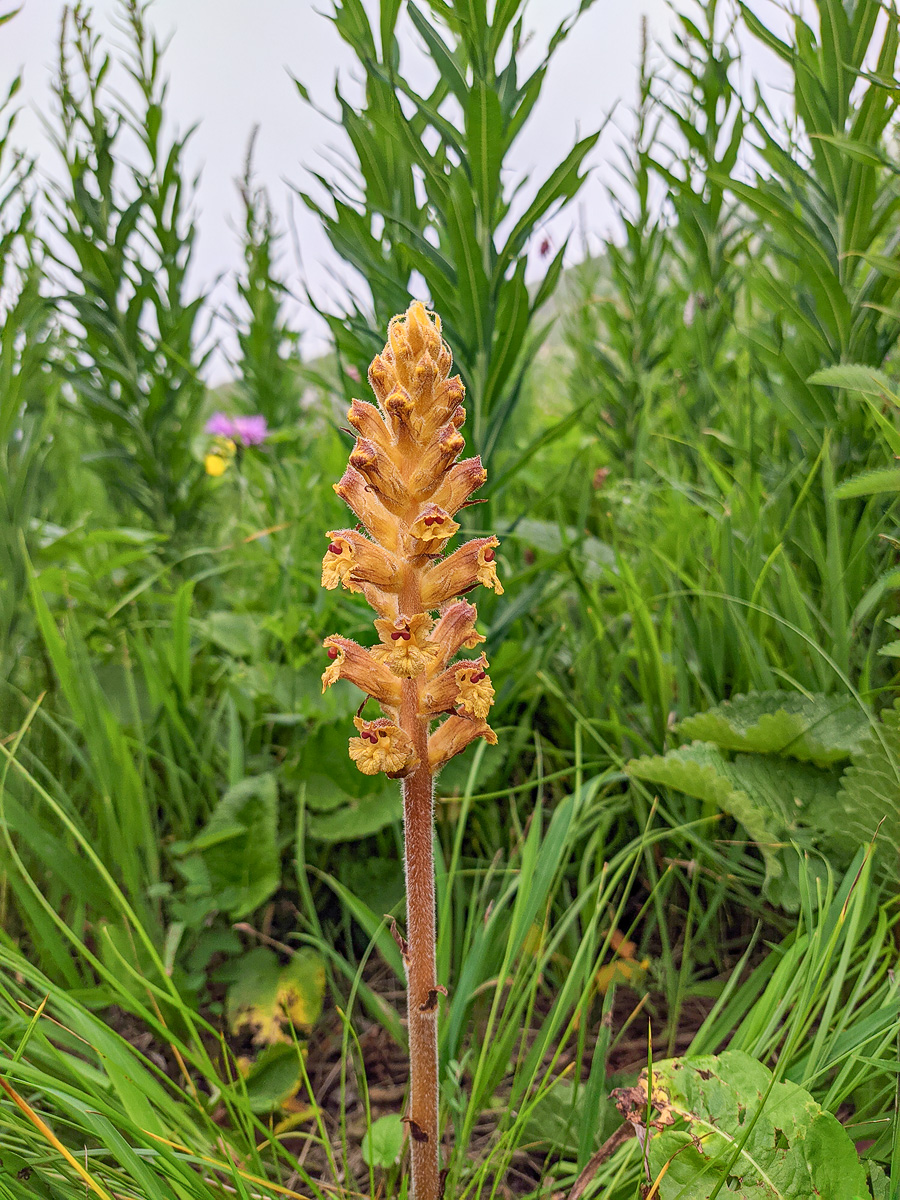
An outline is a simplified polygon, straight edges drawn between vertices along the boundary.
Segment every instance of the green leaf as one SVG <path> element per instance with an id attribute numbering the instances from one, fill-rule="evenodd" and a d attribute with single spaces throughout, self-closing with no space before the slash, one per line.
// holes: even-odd
<path id="1" fill-rule="evenodd" d="M 578 1150 L 579 1137 L 587 1121 L 593 1130 L 592 1141 L 595 1145 L 611 1133 L 619 1122 L 613 1104 L 607 1100 L 602 1103 L 598 1112 L 585 1112 L 586 1089 L 583 1085 L 577 1086 L 569 1080 L 559 1080 L 543 1093 L 531 1109 L 522 1129 L 522 1140 L 527 1143 L 551 1148 L 558 1152 L 572 1153 Z"/>
<path id="2" fill-rule="evenodd" d="M 223 611 L 216 611 L 211 613 L 199 623 L 200 630 L 207 639 L 234 657 L 253 657 L 258 650 L 260 638 L 259 620 L 248 614 Z"/>
<path id="3" fill-rule="evenodd" d="M 659 1200 L 707 1200 L 717 1184 L 724 1180 L 722 1194 L 754 1200 L 863 1200 L 868 1194 L 865 1170 L 849 1137 L 837 1119 L 821 1107 L 806 1090 L 792 1083 L 773 1082 L 770 1070 L 742 1051 L 729 1051 L 717 1056 L 675 1059 L 653 1065 L 653 1104 L 683 1127 L 666 1129 L 649 1138 L 648 1154 L 651 1178 L 660 1179 Z"/>
<path id="4" fill-rule="evenodd" d="M 389 1114 L 376 1119 L 364 1135 L 361 1148 L 363 1157 L 367 1166 L 387 1169 L 399 1162 L 403 1147 L 405 1132 L 404 1123 L 398 1114 Z"/>
<path id="5" fill-rule="evenodd" d="M 726 750 L 783 755 L 824 766 L 847 760 L 858 747 L 869 726 L 869 715 L 846 696 L 807 695 L 796 692 L 779 691 L 744 695 L 704 712 L 687 717 L 678 726 L 679 733 L 691 739 L 712 742 Z"/>
<path id="6" fill-rule="evenodd" d="M 863 472 L 843 482 L 835 488 L 834 495 L 839 499 L 848 499 L 877 494 L 891 494 L 900 492 L 900 467 L 885 467 Z"/>
<path id="7" fill-rule="evenodd" d="M 227 995 L 227 1007 L 229 1023 L 233 1033 L 249 1031 L 255 1044 L 293 1043 L 292 1031 L 304 1033 L 315 1024 L 321 1014 L 324 996 L 325 974 L 322 959 L 309 948 L 300 949 L 282 968 L 274 951 L 264 947 L 258 947 L 227 966 L 233 981 Z"/>
<path id="8" fill-rule="evenodd" d="M 244 1082 L 251 1111 L 255 1113 L 271 1112 L 281 1107 L 296 1091 L 302 1077 L 301 1058 L 296 1046 L 292 1044 L 276 1043 L 266 1047 L 253 1064 Z"/>
<path id="9" fill-rule="evenodd" d="M 817 371 L 807 379 L 808 383 L 838 387 L 889 400 L 900 408 L 900 395 L 897 391 L 895 382 L 891 381 L 882 371 L 864 364 L 841 364 Z"/>
<path id="10" fill-rule="evenodd" d="M 324 815 L 310 815 L 307 828 L 308 837 L 323 842 L 340 842 L 355 841 L 368 837 L 402 818 L 402 807 L 399 786 L 389 781 L 381 792 L 357 799 Z"/>
<path id="11" fill-rule="evenodd" d="M 183 856 L 199 857 L 205 869 L 205 878 L 193 873 L 195 895 L 207 890 L 212 906 L 226 911 L 233 920 L 241 919 L 267 900 L 280 884 L 280 857 L 277 844 L 277 789 L 274 775 L 269 773 L 242 781 L 227 791 L 214 810 L 204 829 L 189 843 L 172 848 Z M 190 870 L 189 859 L 179 867 L 185 875 Z"/>
<path id="12" fill-rule="evenodd" d="M 695 742 L 661 756 L 634 759 L 626 765 L 626 773 L 637 779 L 678 790 L 719 807 L 742 824 L 762 855 L 766 869 L 765 888 L 771 900 L 793 910 L 799 901 L 792 878 L 795 873 L 796 855 L 787 844 L 791 841 L 809 841 L 809 830 L 829 835 L 841 824 L 836 796 L 839 781 L 835 775 L 804 763 L 755 754 L 741 754 L 730 762 L 719 748 L 707 742 Z"/>
<path id="13" fill-rule="evenodd" d="M 851 765 L 843 774 L 837 800 L 841 816 L 841 830 L 846 838 L 862 843 L 867 842 L 877 833 L 876 852 L 886 862 L 893 874 L 897 876 L 897 854 L 900 850 L 900 700 L 893 707 L 883 711 L 881 722 L 869 731 Z"/>

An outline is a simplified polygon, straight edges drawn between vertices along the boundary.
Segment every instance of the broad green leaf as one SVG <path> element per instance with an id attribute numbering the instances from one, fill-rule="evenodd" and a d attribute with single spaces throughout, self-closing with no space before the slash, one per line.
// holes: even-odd
<path id="1" fill-rule="evenodd" d="M 198 623 L 202 634 L 210 641 L 234 657 L 253 657 L 258 650 L 260 638 L 259 620 L 248 614 L 223 611 L 214 611 Z"/>
<path id="2" fill-rule="evenodd" d="M 785 878 L 785 855 L 781 852 L 791 841 L 808 842 L 812 831 L 830 835 L 842 823 L 836 798 L 838 779 L 834 774 L 807 764 L 758 754 L 740 754 L 731 762 L 717 746 L 707 742 L 696 742 L 659 756 L 633 760 L 626 765 L 627 774 L 646 782 L 673 788 L 717 806 L 741 823 L 762 854 L 766 868 L 766 889 L 773 901 L 794 909 L 798 902 L 789 870 Z M 796 865 L 796 853 L 787 848 L 788 864 Z"/>
<path id="3" fill-rule="evenodd" d="M 269 898 L 280 883 L 280 857 L 277 844 L 277 789 L 274 774 L 268 774 L 244 780 L 228 790 L 215 808 L 205 827 L 191 842 L 171 848 L 186 859 L 178 866 L 187 876 L 192 858 L 200 858 L 204 874 L 192 873 L 194 895 L 207 888 L 212 907 L 227 911 L 233 920 L 241 919 Z"/>
<path id="4" fill-rule="evenodd" d="M 363 1137 L 361 1148 L 363 1158 L 367 1165 L 387 1169 L 399 1162 L 405 1138 L 405 1127 L 401 1117 L 396 1114 L 389 1114 L 376 1119 Z"/>
<path id="5" fill-rule="evenodd" d="M 271 1112 L 281 1107 L 296 1091 L 302 1077 L 301 1060 L 296 1045 L 279 1042 L 265 1047 L 251 1067 L 243 1082 L 251 1110 L 256 1113 Z"/>
<path id="6" fill-rule="evenodd" d="M 837 801 L 841 815 L 841 831 L 846 838 L 862 843 L 869 842 L 877 833 L 876 850 L 896 876 L 897 872 L 897 854 L 900 850 L 900 702 L 895 702 L 894 707 L 883 710 L 880 722 L 868 732 L 850 767 L 844 772 Z"/>
<path id="7" fill-rule="evenodd" d="M 233 980 L 227 996 L 228 1019 L 233 1033 L 249 1032 L 255 1044 L 293 1043 L 292 1031 L 303 1033 L 313 1026 L 321 1014 L 325 983 L 324 965 L 318 954 L 308 948 L 299 949 L 282 968 L 274 951 L 264 947 L 258 947 L 228 966 Z"/>
<path id="8" fill-rule="evenodd" d="M 712 742 L 726 750 L 782 755 L 823 766 L 847 760 L 858 747 L 869 725 L 869 717 L 849 697 L 816 695 L 809 697 L 797 692 L 782 691 L 743 695 L 704 712 L 687 717 L 678 726 L 679 733 L 693 740 Z"/>
<path id="9" fill-rule="evenodd" d="M 707 1200 L 719 1181 L 726 1180 L 721 1194 L 752 1200 L 861 1200 L 868 1195 L 866 1172 L 847 1133 L 835 1117 L 820 1106 L 806 1090 L 792 1083 L 772 1082 L 772 1071 L 742 1051 L 729 1051 L 717 1056 L 675 1059 L 653 1065 L 653 1104 L 660 1109 L 663 1121 L 675 1120 L 675 1125 L 649 1137 L 648 1156 L 651 1178 L 659 1180 L 659 1200 Z M 646 1098 L 646 1076 L 638 1086 Z"/>
<path id="10" fill-rule="evenodd" d="M 307 830 L 309 838 L 323 842 L 339 842 L 356 841 L 369 836 L 402 818 L 402 807 L 399 785 L 389 781 L 381 792 L 355 799 L 349 803 L 323 815 L 309 815 Z"/>

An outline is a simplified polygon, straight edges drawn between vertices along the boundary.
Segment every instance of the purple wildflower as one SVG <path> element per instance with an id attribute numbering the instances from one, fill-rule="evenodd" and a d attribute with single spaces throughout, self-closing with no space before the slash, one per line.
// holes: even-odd
<path id="1" fill-rule="evenodd" d="M 262 444 L 268 436 L 268 431 L 266 419 L 263 415 L 255 414 L 250 416 L 238 416 L 234 418 L 232 423 L 234 440 L 238 443 L 245 446 L 258 445 Z"/>
<path id="2" fill-rule="evenodd" d="M 236 430 L 234 421 L 225 414 L 221 412 L 215 412 L 208 421 L 205 428 L 207 435 L 229 438 L 234 438 Z"/>

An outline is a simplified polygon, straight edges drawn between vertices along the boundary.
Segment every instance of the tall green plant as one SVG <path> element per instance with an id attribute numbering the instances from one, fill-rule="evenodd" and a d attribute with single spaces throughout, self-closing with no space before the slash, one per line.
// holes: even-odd
<path id="1" fill-rule="evenodd" d="M 432 304 L 439 309 L 472 405 L 472 441 L 486 463 L 499 448 L 521 395 L 525 374 L 548 329 L 537 316 L 559 281 L 566 245 L 560 247 L 535 291 L 525 281 L 529 248 L 542 223 L 576 195 L 584 179 L 581 169 L 599 134 L 583 137 L 538 186 L 510 183 L 510 152 L 536 106 L 555 51 L 593 0 L 582 0 L 577 12 L 559 23 L 537 68 L 521 78 L 525 0 L 492 6 L 485 0 L 470 0 L 463 6 L 432 0 L 424 7 L 410 2 L 406 9 L 433 69 L 431 91 L 422 95 L 406 81 L 397 33 L 399 0 L 381 0 L 377 31 L 359 0 L 337 0 L 332 20 L 365 71 L 366 100 L 357 110 L 338 88 L 341 119 L 353 149 L 346 183 L 317 175 L 331 209 L 306 194 L 303 198 L 321 218 L 335 251 L 362 275 L 372 297 L 329 319 L 339 353 L 361 374 L 380 343 L 377 331 L 402 308 L 419 272 Z"/>
<path id="2" fill-rule="evenodd" d="M 609 189 L 620 227 L 619 235 L 608 242 L 601 260 L 587 260 L 576 269 L 582 288 L 566 337 L 574 359 L 570 383 L 574 403 L 592 414 L 597 440 L 607 451 L 616 472 L 634 478 L 644 475 L 651 431 L 659 422 L 661 407 L 672 387 L 673 340 L 678 318 L 678 295 L 673 287 L 673 254 L 667 222 L 653 193 L 654 176 L 652 151 L 659 133 L 660 109 L 652 94 L 653 79 L 648 64 L 645 21 L 642 31 L 643 40 L 634 133 L 624 149 L 624 163 L 618 169 L 627 195 Z"/>
<path id="3" fill-rule="evenodd" d="M 248 413 L 262 413 L 272 427 L 295 424 L 298 418 L 301 386 L 298 357 L 298 335 L 290 329 L 284 309 L 290 294 L 277 269 L 281 237 L 266 189 L 255 184 L 253 170 L 253 146 L 251 142 L 240 186 L 243 215 L 242 243 L 244 267 L 236 285 L 241 309 L 231 314 L 237 333 L 239 353 L 236 364 L 237 392 Z"/>
<path id="4" fill-rule="evenodd" d="M 0 109 L 0 269 L 0 447 L 0 680 L 7 682 L 22 654 L 22 634 L 30 623 L 27 614 L 27 574 L 22 549 L 34 546 L 38 533 L 35 522 L 44 515 L 51 488 L 46 469 L 50 427 L 55 408 L 57 388 L 52 372 L 53 321 L 51 308 L 41 291 L 42 254 L 34 229 L 32 165 L 13 150 L 14 102 L 21 80 L 16 77 Z"/>
<path id="5" fill-rule="evenodd" d="M 122 0 L 121 13 L 131 49 L 126 65 L 134 93 L 133 103 L 117 98 L 108 80 L 112 64 L 82 4 L 65 12 L 61 30 L 59 72 L 55 89 L 59 107 L 56 143 L 67 177 L 56 193 L 55 221 L 63 242 L 58 264 L 63 268 L 66 290 L 60 301 L 69 315 L 70 351 L 64 369 L 78 412 L 92 424 L 97 445 L 89 460 L 112 492 L 164 533 L 178 533 L 197 522 L 202 512 L 203 474 L 192 449 L 192 438 L 199 432 L 205 393 L 199 373 L 206 356 L 198 350 L 198 323 L 204 295 L 191 293 L 187 278 L 196 230 L 189 210 L 191 186 L 184 173 L 184 151 L 189 134 L 171 139 L 165 131 L 166 84 L 161 74 L 161 45 L 145 23 L 145 5 L 137 0 Z"/>
<path id="6" fill-rule="evenodd" d="M 745 3 L 740 5 L 745 27 L 785 63 L 790 72 L 794 114 L 792 126 L 782 126 L 760 97 L 751 117 L 763 165 L 752 183 L 731 179 L 730 188 L 756 217 L 759 250 L 751 287 L 768 319 L 757 322 L 753 337 L 767 370 L 767 390 L 773 404 L 785 414 L 806 450 L 819 450 L 825 430 L 840 422 L 842 458 L 865 456 L 867 447 L 861 411 L 808 379 L 816 371 L 839 361 L 879 366 L 896 345 L 900 327 L 896 301 L 900 285 L 898 216 L 900 212 L 900 180 L 891 161 L 890 133 L 899 102 L 894 80 L 900 35 L 897 10 L 873 0 L 816 0 L 814 22 L 792 13 L 792 40 L 781 40 Z"/>

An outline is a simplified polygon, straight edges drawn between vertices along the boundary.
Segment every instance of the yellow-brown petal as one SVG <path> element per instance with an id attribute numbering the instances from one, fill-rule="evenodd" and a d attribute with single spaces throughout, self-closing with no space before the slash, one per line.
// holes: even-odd
<path id="1" fill-rule="evenodd" d="M 329 654 L 336 652 L 334 659 L 322 676 L 323 692 L 339 678 L 345 678 L 388 709 L 395 709 L 399 707 L 401 700 L 401 686 L 397 677 L 382 664 L 372 657 L 370 652 L 351 640 L 338 635 L 330 635 L 323 643 Z"/>
<path id="2" fill-rule="evenodd" d="M 486 719 L 494 698 L 494 690 L 490 679 L 486 673 L 487 663 L 483 656 L 479 660 L 459 662 L 444 671 L 429 683 L 424 693 L 421 715 L 426 716 L 455 711 L 459 715 L 482 720 Z"/>
<path id="3" fill-rule="evenodd" d="M 355 562 L 355 553 L 353 544 L 348 538 L 331 530 L 327 536 L 331 539 L 322 563 L 321 585 L 328 590 L 334 590 L 340 583 L 349 590 L 358 592 L 362 589 L 350 579 Z"/>
<path id="4" fill-rule="evenodd" d="M 492 538 L 489 545 L 483 545 L 478 551 L 478 569 L 477 574 L 478 582 L 483 586 L 493 589 L 497 595 L 502 595 L 504 590 L 498 578 L 496 566 L 494 548 L 499 545 L 499 540 Z"/>
<path id="5" fill-rule="evenodd" d="M 495 733 L 486 722 L 453 715 L 447 718 L 428 738 L 429 762 L 432 771 L 437 771 L 453 757 L 462 751 L 476 738 L 483 737 L 490 744 L 497 744 L 497 738 Z"/>
<path id="6" fill-rule="evenodd" d="M 432 553 L 440 550 L 443 544 L 458 531 L 460 527 L 443 508 L 430 502 L 422 508 L 414 522 L 409 528 L 409 533 L 415 541 L 412 550 L 413 554 Z"/>
<path id="7" fill-rule="evenodd" d="M 483 582 L 502 595 L 502 589 L 493 566 L 494 548 L 499 545 L 498 538 L 493 537 L 470 540 L 444 560 L 431 566 L 423 575 L 422 586 L 422 602 L 424 608 L 433 609 Z"/>
<path id="8" fill-rule="evenodd" d="M 373 647 L 371 653 L 376 660 L 383 664 L 397 676 L 407 678 L 418 676 L 436 660 L 440 652 L 439 646 L 428 636 L 433 625 L 433 619 L 425 613 L 408 617 L 400 615 L 394 621 L 376 620 L 375 623 L 382 645 Z"/>

